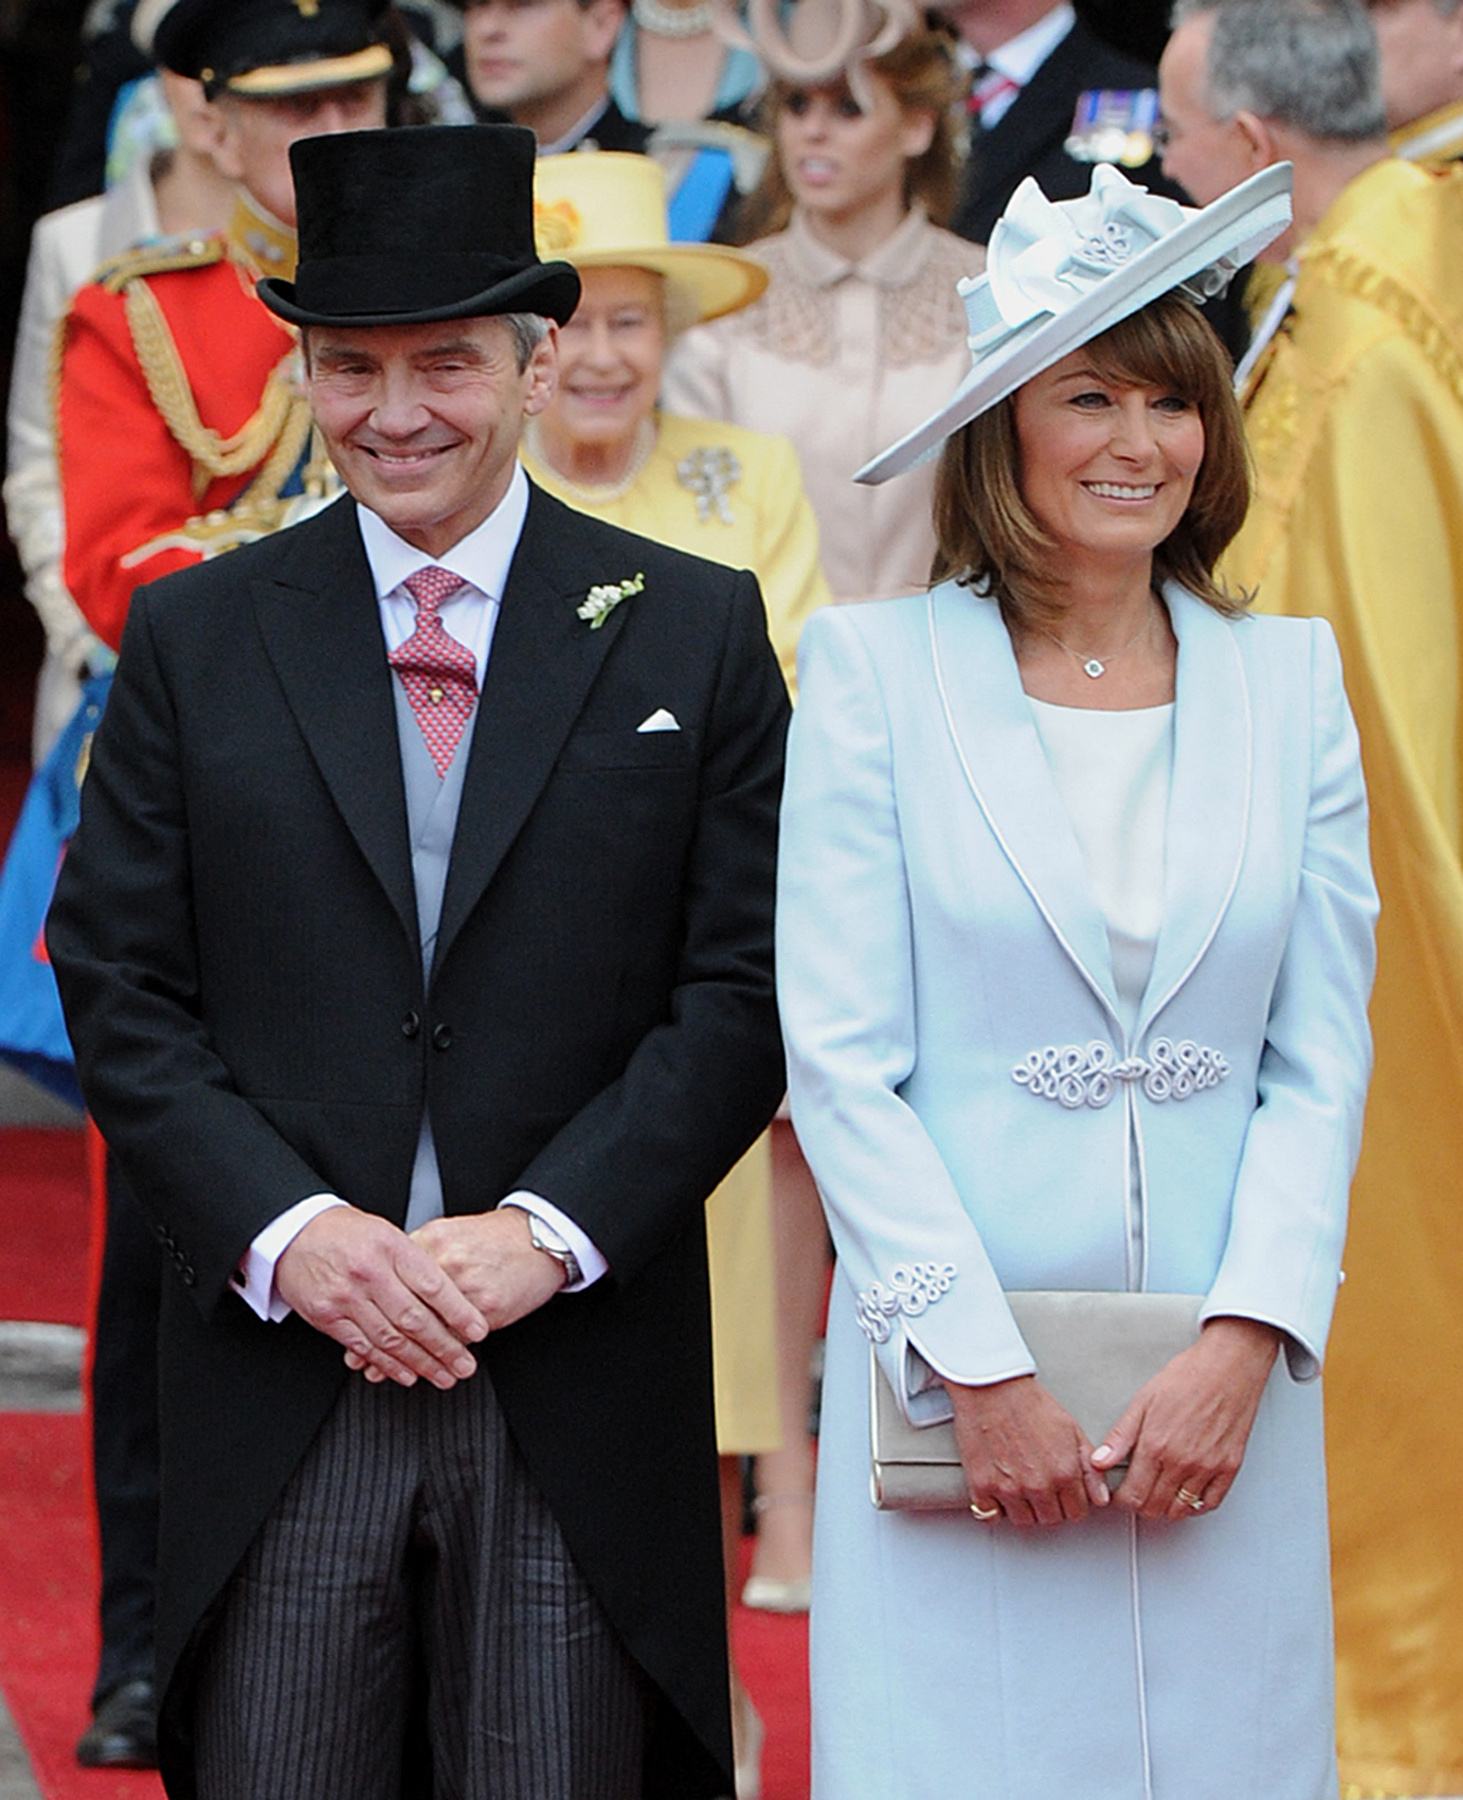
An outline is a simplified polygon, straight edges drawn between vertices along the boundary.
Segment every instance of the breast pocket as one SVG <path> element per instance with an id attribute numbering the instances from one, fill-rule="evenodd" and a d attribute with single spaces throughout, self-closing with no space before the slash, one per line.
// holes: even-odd
<path id="1" fill-rule="evenodd" d="M 556 765 L 560 772 L 609 772 L 617 770 L 677 769 L 686 767 L 692 761 L 692 735 L 684 731 L 668 731 L 639 733 L 627 730 L 578 732 L 566 743 Z"/>

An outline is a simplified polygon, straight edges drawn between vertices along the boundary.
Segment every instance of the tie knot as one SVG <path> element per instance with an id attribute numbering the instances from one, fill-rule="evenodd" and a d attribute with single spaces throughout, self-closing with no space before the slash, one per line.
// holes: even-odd
<path id="1" fill-rule="evenodd" d="M 433 616 L 442 603 L 467 584 L 463 579 L 449 570 L 436 565 L 429 565 L 406 578 L 402 584 L 412 596 L 420 612 Z"/>

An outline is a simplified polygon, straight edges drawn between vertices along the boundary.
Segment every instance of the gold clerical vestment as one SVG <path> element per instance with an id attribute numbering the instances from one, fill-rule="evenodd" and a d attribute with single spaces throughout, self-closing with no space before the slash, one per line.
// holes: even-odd
<path id="1" fill-rule="evenodd" d="M 1393 131 L 1389 140 L 1393 154 L 1407 160 L 1439 165 L 1463 158 L 1463 100 L 1452 102 Z"/>
<path id="2" fill-rule="evenodd" d="M 1381 910 L 1378 979 L 1372 1008 L 1377 1060 L 1347 1249 L 1347 1280 L 1336 1313 L 1326 1374 L 1338 1660 L 1338 1725 L 1345 1794 L 1463 1794 L 1463 886 L 1463 168 L 1439 172 L 1388 158 L 1352 181 L 1302 247 L 1293 310 L 1252 377 L 1245 408 L 1258 479 L 1254 507 L 1221 572 L 1231 585 L 1255 590 L 1261 611 L 1326 617 L 1336 629 L 1363 746 Z"/>

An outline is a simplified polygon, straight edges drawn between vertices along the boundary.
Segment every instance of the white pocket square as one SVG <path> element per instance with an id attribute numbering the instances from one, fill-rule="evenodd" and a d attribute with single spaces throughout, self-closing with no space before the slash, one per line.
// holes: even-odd
<path id="1" fill-rule="evenodd" d="M 673 713 L 664 708 L 658 708 L 637 727 L 637 733 L 676 732 L 681 729 L 678 721 Z"/>

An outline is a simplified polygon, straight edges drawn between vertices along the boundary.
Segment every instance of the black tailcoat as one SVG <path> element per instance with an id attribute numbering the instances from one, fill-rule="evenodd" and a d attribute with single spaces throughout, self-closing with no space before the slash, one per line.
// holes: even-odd
<path id="1" fill-rule="evenodd" d="M 189 1794 L 189 1673 L 200 1626 L 346 1379 L 339 1346 L 298 1320 L 260 1322 L 230 1288 L 230 1275 L 259 1229 L 296 1201 L 323 1190 L 402 1222 L 422 1106 L 430 1105 L 448 1213 L 481 1212 L 518 1187 L 546 1196 L 606 1252 L 612 1274 L 488 1339 L 482 1357 L 519 1447 L 608 1613 L 660 1692 L 644 1791 L 680 1800 L 727 1791 L 726 1687 L 701 1201 L 772 1114 L 784 1081 L 770 970 L 775 828 L 787 707 L 754 579 L 620 533 L 535 491 L 503 598 L 469 760 L 433 969 L 424 989 L 392 692 L 374 591 L 349 498 L 300 526 L 138 591 L 52 916 L 51 941 L 86 1096 L 170 1259 L 161 1348 L 164 1489 L 158 1643 L 169 1793 Z M 643 575 L 644 586 L 594 629 L 576 613 L 591 586 Z M 636 732 L 658 707 L 674 713 L 680 731 Z"/>

